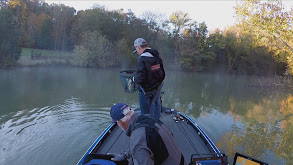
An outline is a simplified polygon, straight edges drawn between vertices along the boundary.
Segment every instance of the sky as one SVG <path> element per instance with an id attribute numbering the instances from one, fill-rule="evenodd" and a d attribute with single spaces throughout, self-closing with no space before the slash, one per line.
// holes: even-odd
<path id="1" fill-rule="evenodd" d="M 159 13 L 163 14 L 167 18 L 172 14 L 170 13 L 180 10 L 189 14 L 190 18 L 195 21 L 199 23 L 205 22 L 207 24 L 208 30 L 213 30 L 216 28 L 223 30 L 225 27 L 236 24 L 235 11 L 233 7 L 236 6 L 236 0 L 204 0 L 206 1 L 196 0 L 180 1 L 176 0 L 168 1 L 169 0 L 146 1 L 141 1 L 109 0 L 105 1 L 105 0 L 92 1 L 90 0 L 46 0 L 44 1 L 50 4 L 54 3 L 59 4 L 64 4 L 67 6 L 74 7 L 77 11 L 81 10 L 90 9 L 94 4 L 98 4 L 103 6 L 109 10 L 124 9 L 124 11 L 128 11 L 129 8 L 138 18 L 146 11 L 150 11 L 155 13 Z M 293 7 L 293 0 L 286 0 L 282 3 L 287 7 Z"/>

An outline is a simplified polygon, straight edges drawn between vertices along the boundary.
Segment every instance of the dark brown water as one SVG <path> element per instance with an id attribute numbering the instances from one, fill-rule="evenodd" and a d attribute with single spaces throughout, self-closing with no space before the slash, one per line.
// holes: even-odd
<path id="1" fill-rule="evenodd" d="M 11 70 L 0 70 L 0 164 L 31 164 L 36 165 L 41 164 L 45 165 L 57 164 L 64 165 L 75 164 L 104 129 L 110 124 L 109 109 L 115 102 L 125 102 L 133 108 L 138 108 L 137 93 L 132 94 L 124 93 L 120 83 L 119 70 L 104 70 L 73 68 L 47 68 L 22 68 Z M 216 74 L 204 74 L 173 72 L 169 71 L 165 80 L 163 102 L 163 106 L 175 108 L 192 117 L 195 121 L 208 135 L 221 151 L 233 157 L 236 151 L 251 156 L 271 164 L 293 164 L 293 95 L 285 92 L 270 92 L 261 89 L 246 87 L 250 78 Z"/>

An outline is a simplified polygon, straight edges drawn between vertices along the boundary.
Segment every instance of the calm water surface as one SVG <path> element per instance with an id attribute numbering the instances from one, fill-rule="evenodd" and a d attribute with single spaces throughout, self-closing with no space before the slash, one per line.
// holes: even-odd
<path id="1" fill-rule="evenodd" d="M 104 70 L 73 68 L 57 68 L 21 68 L 10 70 L 0 70 L 0 165 L 14 165 L 20 164 L 45 165 L 57 164 L 64 165 L 75 164 L 104 129 L 110 124 L 109 109 L 116 102 L 127 102 L 133 109 L 138 107 L 137 93 L 132 94 L 124 93 L 119 78 L 119 70 Z M 246 87 L 250 78 L 216 74 L 203 74 L 166 71 L 167 75 L 163 89 L 163 106 L 172 107 L 192 117 L 195 121 L 209 136 L 221 151 L 227 153 L 231 158 L 237 152 L 252 156 L 271 164 L 293 164 L 293 95 L 286 92 L 271 92 L 261 89 Z"/>

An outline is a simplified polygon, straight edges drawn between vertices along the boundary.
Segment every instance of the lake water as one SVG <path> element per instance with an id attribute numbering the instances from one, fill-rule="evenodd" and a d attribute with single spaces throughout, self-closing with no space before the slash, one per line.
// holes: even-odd
<path id="1" fill-rule="evenodd" d="M 123 92 L 119 77 L 119 70 L 105 70 L 58 67 L 37 67 L 35 68 L 19 68 L 11 70 L 0 70 L 0 164 L 50 165 L 54 164 L 67 165 L 76 164 L 85 152 L 100 134 L 111 122 L 109 114 L 110 107 L 117 102 L 125 102 L 133 108 L 139 108 L 137 93 L 131 94 Z M 249 77 L 233 76 L 229 75 L 188 73 L 170 71 L 166 71 L 166 78 L 162 98 L 164 107 L 175 108 L 191 117 L 208 135 L 220 150 L 232 158 L 236 152 L 254 157 L 270 164 L 293 164 L 293 94 L 286 92 L 274 92 L 263 89 L 248 87 Z"/>

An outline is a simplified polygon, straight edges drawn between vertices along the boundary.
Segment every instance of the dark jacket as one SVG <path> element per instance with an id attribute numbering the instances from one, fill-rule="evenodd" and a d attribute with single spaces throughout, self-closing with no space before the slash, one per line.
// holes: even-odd
<path id="1" fill-rule="evenodd" d="M 157 50 L 152 50 L 154 49 L 147 48 L 140 56 L 137 61 L 135 77 L 134 75 L 134 81 L 142 87 L 145 91 L 146 92 L 151 91 L 155 89 L 161 84 L 165 77 L 165 73 L 162 60 L 159 56 L 159 54 Z"/>
<path id="2" fill-rule="evenodd" d="M 166 126 L 160 121 L 156 121 L 149 117 L 143 115 L 133 114 L 129 122 L 126 132 L 127 136 L 130 136 L 130 143 L 129 154 L 132 155 L 133 161 L 135 165 L 176 165 L 185 164 L 183 156 L 181 152 L 177 146 L 173 137 L 173 136 Z"/>

